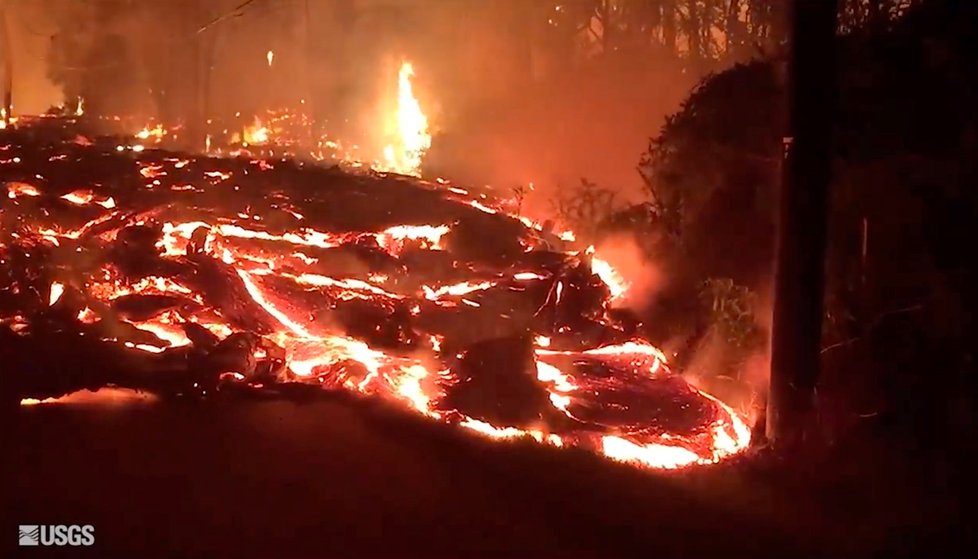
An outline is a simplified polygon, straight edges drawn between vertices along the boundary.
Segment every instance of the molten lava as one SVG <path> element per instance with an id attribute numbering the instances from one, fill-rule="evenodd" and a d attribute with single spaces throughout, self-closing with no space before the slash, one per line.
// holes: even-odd
<path id="1" fill-rule="evenodd" d="M 0 351 L 24 405 L 42 403 L 77 390 L 103 386 L 141 389 L 155 394 L 207 398 L 220 394 L 258 393 L 283 395 L 296 390 L 346 390 L 396 401 L 430 418 L 503 440 L 526 436 L 547 445 L 585 447 L 613 458 L 660 469 L 716 462 L 746 449 L 751 436 L 742 418 L 720 401 L 690 386 L 670 371 L 663 353 L 641 337 L 638 321 L 610 311 L 628 284 L 591 249 L 576 250 L 567 234 L 554 235 L 524 217 L 511 216 L 488 196 L 414 179 L 304 166 L 285 160 L 219 159 L 60 140 L 6 130 L 0 139 L 6 157 L 0 168 L 7 192 L 0 214 L 5 226 L 0 232 Z M 416 172 L 429 141 L 426 120 L 410 90 L 411 67 L 402 67 L 395 155 L 399 173 Z M 57 138 L 76 138 L 69 129 Z"/>

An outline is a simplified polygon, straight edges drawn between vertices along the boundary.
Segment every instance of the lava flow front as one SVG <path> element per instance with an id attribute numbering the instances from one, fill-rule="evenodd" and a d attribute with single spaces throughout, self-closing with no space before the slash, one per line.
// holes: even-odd
<path id="1" fill-rule="evenodd" d="M 48 117 L 0 134 L 0 172 L 6 192 L 0 208 L 0 351 L 6 383 L 25 404 L 86 389 L 131 388 L 165 397 L 208 398 L 239 395 L 283 397 L 325 390 L 347 390 L 399 402 L 431 418 L 496 438 L 531 437 L 544 444 L 585 447 L 613 458 L 661 468 L 713 463 L 746 448 L 750 430 L 728 406 L 692 387 L 669 370 L 664 354 L 640 337 L 636 318 L 609 306 L 625 287 L 606 263 L 530 220 L 509 215 L 490 197 L 402 176 L 328 169 L 292 161 L 195 157 L 81 136 L 68 121 Z"/>

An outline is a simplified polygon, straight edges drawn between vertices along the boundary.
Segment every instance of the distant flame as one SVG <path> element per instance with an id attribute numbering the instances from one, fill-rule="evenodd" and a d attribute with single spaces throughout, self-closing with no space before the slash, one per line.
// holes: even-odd
<path id="1" fill-rule="evenodd" d="M 253 124 L 244 128 L 242 136 L 243 144 L 260 145 L 267 143 L 269 140 L 269 129 L 263 124 L 261 120 L 256 117 Z"/>
<path id="2" fill-rule="evenodd" d="M 267 62 L 269 67 L 271 67 L 273 62 L 274 57 L 274 53 L 272 50 L 268 50 L 266 54 L 266 56 Z"/>
<path id="3" fill-rule="evenodd" d="M 134 135 L 136 138 L 142 140 L 153 138 L 155 142 L 160 142 L 167 132 L 160 123 L 152 127 L 146 126 Z"/>
<path id="4" fill-rule="evenodd" d="M 414 75 L 413 65 L 405 61 L 399 70 L 397 105 L 393 135 L 395 140 L 384 148 L 385 170 L 393 171 L 401 174 L 419 176 L 423 155 L 431 147 L 431 137 L 428 130 L 428 120 L 414 95 L 411 79 Z"/>

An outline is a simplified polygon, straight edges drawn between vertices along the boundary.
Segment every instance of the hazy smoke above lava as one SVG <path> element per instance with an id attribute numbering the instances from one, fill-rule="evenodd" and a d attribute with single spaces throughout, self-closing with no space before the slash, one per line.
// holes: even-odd
<path id="1" fill-rule="evenodd" d="M 101 0 L 86 2 L 12 0 L 6 3 L 13 48 L 15 111 L 34 114 L 76 95 L 89 96 L 87 107 L 109 113 L 143 112 L 147 118 L 192 118 L 197 110 L 191 85 L 206 65 L 206 118 L 255 113 L 288 105 L 310 112 L 336 139 L 382 151 L 382 117 L 402 61 L 413 62 L 415 91 L 429 120 L 434 139 L 425 165 L 430 172 L 463 181 L 508 187 L 534 182 L 538 189 L 526 200 L 531 209 L 546 210 L 554 188 L 587 177 L 632 197 L 640 191 L 634 166 L 648 139 L 693 83 L 672 55 L 650 56 L 648 50 L 616 53 L 614 58 L 589 60 L 580 45 L 555 49 L 554 16 L 563 5 L 557 2 L 402 0 L 173 0 L 168 2 Z"/>

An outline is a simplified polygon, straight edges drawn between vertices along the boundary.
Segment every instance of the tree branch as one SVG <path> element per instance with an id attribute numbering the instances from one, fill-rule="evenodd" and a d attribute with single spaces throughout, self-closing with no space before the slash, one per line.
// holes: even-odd
<path id="1" fill-rule="evenodd" d="M 231 17 L 239 17 L 244 14 L 241 10 L 254 3 L 257 0 L 245 0 L 245 1 L 232 10 L 223 14 L 218 16 L 202 26 L 197 31 L 198 35 L 214 25 Z"/>

